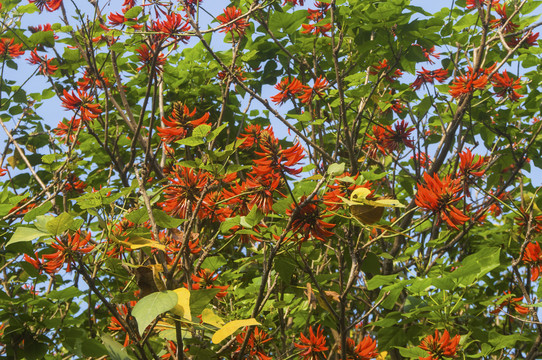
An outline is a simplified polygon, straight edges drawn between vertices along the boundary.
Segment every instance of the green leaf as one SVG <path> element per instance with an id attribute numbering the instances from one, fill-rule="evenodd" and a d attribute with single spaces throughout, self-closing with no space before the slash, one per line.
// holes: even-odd
<path id="1" fill-rule="evenodd" d="M 7 246 L 11 245 L 18 242 L 26 242 L 34 240 L 43 237 L 47 237 L 51 235 L 47 233 L 34 228 L 24 227 L 17 227 L 13 235 L 10 239 L 6 245 Z"/>
<path id="2" fill-rule="evenodd" d="M 202 138 L 206 137 L 209 132 L 210 132 L 212 127 L 209 125 L 203 124 L 201 125 L 200 125 L 195 128 L 194 129 L 192 133 L 192 137 L 201 138 Z"/>
<path id="3" fill-rule="evenodd" d="M 394 274 L 392 275 L 377 275 L 367 281 L 367 289 L 369 290 L 373 290 L 378 288 L 384 285 L 390 284 L 390 283 L 394 282 L 398 275 L 399 274 Z"/>
<path id="4" fill-rule="evenodd" d="M 127 349 L 122 345 L 116 341 L 108 334 L 102 334 L 101 338 L 112 360 L 133 360 L 127 353 Z"/>
<path id="5" fill-rule="evenodd" d="M 188 220 L 186 219 L 181 219 L 172 217 L 168 215 L 163 211 L 158 209 L 153 209 L 152 212 L 156 222 L 158 226 L 168 229 L 173 228 L 177 228 L 183 223 Z"/>
<path id="6" fill-rule="evenodd" d="M 145 207 L 141 208 L 133 211 L 125 215 L 126 219 L 137 225 L 141 224 L 148 220 L 149 218 L 147 210 Z"/>
<path id="7" fill-rule="evenodd" d="M 259 224 L 261 221 L 265 216 L 265 215 L 257 206 L 253 206 L 250 212 L 245 216 L 241 216 L 240 223 L 240 225 L 246 228 L 250 229 Z"/>
<path id="8" fill-rule="evenodd" d="M 139 333 L 143 334 L 147 326 L 159 315 L 172 309 L 177 305 L 178 297 L 174 291 L 165 291 L 161 292 L 155 292 L 142 298 L 134 307 L 131 314 L 137 319 Z"/>
<path id="9" fill-rule="evenodd" d="M 127 19 L 130 19 L 137 18 L 142 11 L 143 10 L 141 6 L 135 6 L 131 8 L 124 13 L 124 17 Z"/>
<path id="10" fill-rule="evenodd" d="M 415 358 L 417 359 L 421 357 L 426 357 L 429 355 L 426 351 L 422 349 L 417 347 L 409 348 L 399 347 L 395 347 L 400 350 L 399 351 L 402 356 L 409 358 Z"/>
<path id="11" fill-rule="evenodd" d="M 37 216 L 43 215 L 47 213 L 52 207 L 52 203 L 50 202 L 46 202 L 41 205 L 31 210 L 27 213 L 25 215 L 23 219 L 24 221 L 29 222 L 35 220 Z"/>
<path id="12" fill-rule="evenodd" d="M 189 146 L 194 147 L 194 146 L 198 146 L 205 143 L 205 141 L 200 137 L 196 137 L 193 136 L 189 137 L 176 141 L 177 144 Z"/>
<path id="13" fill-rule="evenodd" d="M 225 128 L 230 124 L 222 124 L 221 126 L 213 130 L 206 136 L 207 140 L 207 141 L 211 141 L 217 137 L 222 131 Z"/>
<path id="14" fill-rule="evenodd" d="M 105 203 L 105 198 L 107 198 L 107 194 L 114 188 L 104 188 L 96 192 L 88 193 L 79 197 L 74 199 L 79 205 L 82 209 L 97 208 Z"/>
<path id="15" fill-rule="evenodd" d="M 64 212 L 57 216 L 47 222 L 46 227 L 48 233 L 55 236 L 61 234 L 69 228 L 73 220 L 72 216 Z"/>
<path id="16" fill-rule="evenodd" d="M 345 170 L 345 165 L 344 163 L 340 163 L 340 164 L 335 163 L 330 165 L 327 171 L 331 176 L 338 176 L 343 174 Z"/>
<path id="17" fill-rule="evenodd" d="M 46 297 L 50 299 L 57 300 L 66 300 L 75 298 L 85 294 L 83 292 L 74 286 L 70 286 L 70 287 L 60 290 L 54 290 L 47 294 Z"/>
<path id="18" fill-rule="evenodd" d="M 191 297 L 190 307 L 192 316 L 197 316 L 201 315 L 203 310 L 210 302 L 215 296 L 217 294 L 222 290 L 220 289 L 213 288 L 211 289 L 207 289 L 191 290 Z"/>

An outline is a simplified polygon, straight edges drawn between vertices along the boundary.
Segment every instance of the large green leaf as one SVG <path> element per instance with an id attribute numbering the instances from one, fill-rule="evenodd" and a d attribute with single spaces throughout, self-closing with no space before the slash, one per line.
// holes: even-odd
<path id="1" fill-rule="evenodd" d="M 143 334 L 147 326 L 159 315 L 172 309 L 177 305 L 178 297 L 174 291 L 164 291 L 162 292 L 155 292 L 150 294 L 139 300 L 132 310 L 132 314 L 137 321 L 140 334 Z"/>

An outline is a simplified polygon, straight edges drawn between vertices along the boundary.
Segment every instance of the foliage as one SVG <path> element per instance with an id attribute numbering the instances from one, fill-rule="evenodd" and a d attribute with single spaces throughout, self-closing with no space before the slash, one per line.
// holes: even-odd
<path id="1" fill-rule="evenodd" d="M 1 63 L 0 122 L 7 137 L 1 163 L 0 222 L 1 234 L 0 353 L 3 358 L 26 359 L 108 358 L 115 359 L 505 359 L 541 358 L 542 326 L 539 317 L 542 218 L 538 178 L 541 164 L 540 78 L 542 63 L 538 42 L 537 1 L 461 0 L 433 15 L 405 0 L 324 0 L 311 4 L 301 0 L 239 0 L 217 4 L 210 0 L 149 1 L 124 0 L 122 10 L 112 10 L 101 1 L 77 4 L 59 0 L 4 0 L 1 5 Z M 27 26 L 26 18 L 36 12 L 55 16 L 57 23 Z"/>

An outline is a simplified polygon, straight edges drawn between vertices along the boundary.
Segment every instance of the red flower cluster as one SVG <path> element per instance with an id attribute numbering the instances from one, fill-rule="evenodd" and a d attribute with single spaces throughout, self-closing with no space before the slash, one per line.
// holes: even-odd
<path id="1" fill-rule="evenodd" d="M 341 207 L 342 201 L 341 197 L 349 199 L 351 194 L 358 186 L 355 181 L 359 176 L 359 174 L 354 175 L 356 176 L 351 177 L 350 173 L 346 172 L 339 176 L 334 179 L 334 183 L 327 186 L 330 190 L 326 192 L 323 196 L 323 201 L 326 206 L 326 210 L 330 212 L 336 211 Z M 367 182 L 361 186 L 363 187 L 370 188 L 373 183 Z"/>
<path id="2" fill-rule="evenodd" d="M 182 218 L 187 218 L 189 213 L 195 210 L 197 203 L 201 197 L 201 192 L 209 179 L 207 175 L 200 170 L 196 172 L 191 168 L 177 166 L 173 170 L 170 175 L 174 176 L 169 178 L 170 186 L 165 189 L 164 192 L 166 200 L 161 204 L 165 212 L 172 216 L 176 216 Z"/>
<path id="3" fill-rule="evenodd" d="M 481 155 L 476 159 L 475 155 L 473 155 L 470 149 L 466 148 L 463 152 L 459 154 L 460 159 L 459 170 L 461 177 L 468 178 L 473 176 L 478 177 L 482 177 L 486 170 L 480 170 L 484 164 L 484 159 Z"/>
<path id="4" fill-rule="evenodd" d="M 309 330 L 310 336 L 308 339 L 302 332 L 300 335 L 300 343 L 293 343 L 297 348 L 302 349 L 298 356 L 301 356 L 303 360 L 318 360 L 322 358 L 328 358 L 323 352 L 328 350 L 328 347 L 326 347 L 326 338 L 323 334 L 323 330 L 319 325 L 315 334 L 313 331 L 312 326 Z"/>
<path id="5" fill-rule="evenodd" d="M 496 28 L 503 27 L 503 33 L 511 33 L 515 31 L 519 26 L 510 20 L 507 14 L 506 8 L 506 4 L 501 5 L 497 2 L 494 6 L 495 11 L 499 16 L 499 18 L 490 20 L 491 26 L 492 28 Z"/>
<path id="6" fill-rule="evenodd" d="M 278 104 L 282 104 L 286 102 L 290 98 L 294 95 L 299 94 L 297 93 L 303 92 L 304 88 L 303 84 L 299 80 L 294 78 L 291 82 L 288 78 L 284 78 L 281 82 L 275 85 L 275 89 L 281 91 L 276 95 L 272 96 L 271 99 L 274 103 Z"/>
<path id="7" fill-rule="evenodd" d="M 392 70 L 386 59 L 380 61 L 377 65 L 373 65 L 371 70 L 368 72 L 372 75 L 376 75 L 382 73 L 384 73 L 384 78 L 389 82 L 393 82 L 403 75 L 403 72 L 399 69 Z"/>
<path id="8" fill-rule="evenodd" d="M 184 33 L 188 32 L 191 28 L 189 21 L 181 15 L 177 13 L 166 14 L 166 19 L 163 21 L 159 20 L 152 23 L 152 31 L 159 33 L 153 36 L 154 41 L 162 40 L 167 38 L 171 38 L 176 41 L 180 41 L 186 44 L 190 38 L 188 35 L 179 35 L 179 33 Z"/>
<path id="9" fill-rule="evenodd" d="M 376 341 L 369 336 L 365 336 L 360 342 L 356 344 L 354 340 L 350 338 L 346 338 L 346 348 L 347 360 L 369 360 L 375 358 L 379 356 L 378 350 L 376 347 Z"/>
<path id="10" fill-rule="evenodd" d="M 81 232 L 79 231 L 73 235 L 67 234 L 67 239 L 61 240 L 56 237 L 56 243 L 51 244 L 52 248 L 57 250 L 55 253 L 41 255 L 41 261 L 37 258 L 37 254 L 35 254 L 36 258 L 32 258 L 25 254 L 24 256 L 25 260 L 34 266 L 37 270 L 45 270 L 48 274 L 53 275 L 57 273 L 67 261 L 68 265 L 66 271 L 70 273 L 72 264 L 75 262 L 74 254 L 86 254 L 94 249 L 94 245 L 89 244 L 91 237 L 90 231 L 83 239 L 81 236 Z"/>
<path id="11" fill-rule="evenodd" d="M 7 57 L 16 58 L 24 54 L 24 51 L 21 50 L 23 46 L 23 44 L 14 44 L 14 40 L 12 37 L 11 39 L 7 38 L 0 38 L 0 57 L 5 58 Z"/>
<path id="12" fill-rule="evenodd" d="M 516 92 L 517 89 L 521 89 L 520 80 L 519 78 L 514 80 L 510 78 L 510 77 L 505 69 L 502 74 L 495 73 L 491 80 L 497 95 L 501 98 L 507 97 L 514 102 L 518 100 L 523 96 Z"/>
<path id="13" fill-rule="evenodd" d="M 524 297 L 523 296 L 515 298 L 512 298 L 511 293 L 510 291 L 506 291 L 505 290 L 504 295 L 508 297 L 507 299 L 502 302 L 501 303 L 495 310 L 491 311 L 492 314 L 496 314 L 501 312 L 505 306 L 508 307 L 509 311 L 513 308 L 516 312 L 522 315 L 525 315 L 529 313 L 529 309 L 525 307 L 518 304 L 518 303 L 522 301 Z"/>
<path id="14" fill-rule="evenodd" d="M 52 65 L 51 62 L 54 58 L 49 60 L 45 54 L 42 59 L 37 53 L 37 49 L 34 49 L 31 53 L 31 57 L 27 59 L 26 59 L 30 64 L 39 65 L 39 72 L 44 75 L 46 76 L 51 75 L 53 75 L 58 68 L 56 65 Z"/>
<path id="15" fill-rule="evenodd" d="M 243 15 L 241 10 L 234 6 L 224 9 L 224 14 L 220 15 L 216 18 L 224 27 L 221 28 L 220 32 L 231 32 L 232 36 L 235 31 L 241 38 L 243 36 L 246 30 L 250 25 L 247 21 L 246 17 L 240 17 Z"/>
<path id="16" fill-rule="evenodd" d="M 146 67 L 148 72 L 152 70 L 157 73 L 161 73 L 164 64 L 166 60 L 165 56 L 161 52 L 156 53 L 156 44 L 154 44 L 149 48 L 146 44 L 142 44 L 141 46 L 136 49 L 136 51 L 138 54 L 138 59 L 144 64 L 136 69 L 138 71 Z"/>
<path id="17" fill-rule="evenodd" d="M 287 215 L 293 218 L 292 223 L 292 231 L 296 234 L 301 233 L 302 237 L 299 242 L 304 242 L 311 236 L 316 239 L 325 242 L 327 238 L 335 234 L 328 229 L 334 228 L 335 224 L 326 223 L 321 219 L 332 215 L 322 216 L 319 208 L 317 204 L 318 202 L 316 197 L 311 201 L 306 203 L 306 196 L 302 196 L 299 201 L 299 205 L 293 203 L 290 209 L 285 210 Z M 301 206 L 298 209 L 297 206 Z"/>
<path id="18" fill-rule="evenodd" d="M 522 259 L 525 263 L 529 265 L 531 269 L 531 281 L 536 281 L 542 271 L 542 251 L 539 242 L 535 242 L 533 243 L 529 243 L 526 248 Z"/>
<path id="19" fill-rule="evenodd" d="M 263 331 L 260 331 L 257 327 L 251 333 L 247 343 L 249 359 L 267 360 L 271 360 L 273 359 L 265 354 L 264 348 L 264 344 L 273 339 L 267 336 L 269 335 Z M 238 348 L 235 350 L 234 354 L 240 353 L 241 349 L 241 345 L 244 343 L 247 331 L 246 329 L 244 332 L 236 336 L 237 343 L 239 344 Z"/>
<path id="20" fill-rule="evenodd" d="M 332 24 L 330 23 L 323 24 L 319 24 L 325 17 L 328 10 L 329 10 L 330 4 L 316 1 L 314 5 L 318 8 L 316 9 L 308 9 L 309 14 L 307 17 L 313 24 L 302 24 L 303 29 L 300 33 L 307 34 L 311 34 L 316 35 L 321 34 L 325 36 L 330 36 L 326 34 L 331 30 Z"/>
<path id="21" fill-rule="evenodd" d="M 418 75 L 416 79 L 410 86 L 415 90 L 421 89 L 422 84 L 426 84 L 429 83 L 433 84 L 435 80 L 442 83 L 448 78 L 448 71 L 444 69 L 439 69 L 430 71 L 422 67 L 422 71 L 417 71 Z"/>
<path id="22" fill-rule="evenodd" d="M 324 96 L 323 90 L 327 89 L 328 81 L 320 76 L 315 80 L 313 87 L 308 86 L 304 86 L 303 90 L 303 94 L 298 96 L 302 103 L 307 104 L 312 100 L 315 95 L 322 97 Z"/>
<path id="23" fill-rule="evenodd" d="M 190 135 L 192 130 L 198 126 L 206 123 L 209 118 L 209 112 L 196 119 L 192 119 L 195 115 L 197 110 L 195 107 L 191 113 L 187 106 L 180 102 L 175 102 L 172 106 L 172 113 L 167 119 L 162 117 L 162 121 L 166 127 L 157 127 L 157 130 L 163 142 L 168 144 L 184 138 Z"/>
<path id="24" fill-rule="evenodd" d="M 430 356 L 419 359 L 422 360 L 441 360 L 445 357 L 455 358 L 458 346 L 460 339 L 459 335 L 454 336 L 451 340 L 449 333 L 445 329 L 441 337 L 438 330 L 435 330 L 435 336 L 429 335 L 424 339 L 422 341 L 419 347 L 424 350 L 428 352 Z"/>
<path id="25" fill-rule="evenodd" d="M 304 150 L 300 143 L 296 142 L 293 146 L 285 149 L 279 144 L 279 140 L 275 137 L 272 129 L 269 127 L 259 133 L 259 146 L 261 151 L 254 153 L 260 157 L 254 160 L 253 172 L 258 175 L 265 176 L 272 173 L 296 175 L 302 171 L 302 168 L 294 168 L 304 157 Z"/>
<path id="26" fill-rule="evenodd" d="M 469 218 L 453 205 L 463 197 L 459 195 L 461 191 L 461 186 L 458 179 L 451 180 L 449 175 L 441 181 L 436 173 L 432 178 L 428 173 L 424 173 L 424 179 L 427 185 L 418 184 L 418 190 L 415 201 L 417 206 L 427 210 L 433 211 L 438 217 L 438 221 L 445 220 L 450 227 L 457 229 L 457 225 L 463 225 Z"/>
<path id="27" fill-rule="evenodd" d="M 485 69 L 481 69 L 475 73 L 473 69 L 470 66 L 468 67 L 469 71 L 466 75 L 462 76 L 457 76 L 453 81 L 449 91 L 452 97 L 457 98 L 465 94 L 471 93 L 477 89 L 482 90 L 486 87 L 488 80 L 488 74 L 491 73 L 495 66 L 495 64 L 489 68 Z"/>
<path id="28" fill-rule="evenodd" d="M 44 25 L 30 26 L 29 25 L 29 30 L 31 33 L 35 33 L 42 32 L 50 31 L 54 33 L 54 31 L 52 28 L 51 24 L 48 23 Z M 54 38 L 55 40 L 59 38 L 55 33 Z"/>
<path id="29" fill-rule="evenodd" d="M 402 150 L 405 146 L 414 150 L 414 144 L 410 136 L 414 129 L 413 127 L 409 127 L 403 119 L 402 121 L 396 123 L 393 129 L 391 125 L 386 126 L 376 125 L 372 126 L 373 135 L 366 134 L 370 141 L 365 145 L 365 149 L 369 157 L 374 159 L 377 157 L 377 153 L 380 152 L 385 155 L 389 152 L 398 151 Z"/>
<path id="30" fill-rule="evenodd" d="M 83 90 L 78 89 L 76 94 L 73 90 L 71 94 L 64 90 L 64 97 L 61 96 L 62 106 L 68 110 L 72 110 L 76 112 L 76 115 L 79 115 L 81 120 L 86 121 L 90 121 L 98 117 L 102 111 L 99 104 L 93 104 L 94 97 L 88 94 Z"/>
<path id="31" fill-rule="evenodd" d="M 34 3 L 39 10 L 42 11 L 45 9 L 50 12 L 52 12 L 58 9 L 62 4 L 62 0 L 29 0 L 29 3 Z"/>
<path id="32" fill-rule="evenodd" d="M 197 276 L 193 274 L 191 276 L 193 282 L 192 286 L 192 290 L 207 289 L 220 289 L 221 291 L 214 296 L 217 298 L 222 298 L 227 295 L 227 291 L 228 285 L 224 286 L 214 285 L 214 282 L 217 280 L 218 276 L 215 272 L 208 269 L 200 269 Z"/>

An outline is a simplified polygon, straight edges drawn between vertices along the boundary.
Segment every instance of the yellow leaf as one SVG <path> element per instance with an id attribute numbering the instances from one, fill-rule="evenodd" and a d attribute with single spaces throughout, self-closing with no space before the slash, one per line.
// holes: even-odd
<path id="1" fill-rule="evenodd" d="M 190 307 L 190 291 L 185 288 L 179 288 L 174 290 L 178 297 L 178 302 L 176 306 L 172 310 L 173 313 L 182 317 L 190 321 L 192 320 L 191 312 Z"/>
<path id="2" fill-rule="evenodd" d="M 388 354 L 388 352 L 386 351 L 381 352 L 377 357 L 376 360 L 385 360 L 385 359 Z"/>
<path id="3" fill-rule="evenodd" d="M 215 326 L 215 327 L 220 328 L 224 325 L 224 321 L 210 309 L 204 309 L 202 313 L 202 321 L 205 323 Z"/>
<path id="4" fill-rule="evenodd" d="M 132 249 L 137 249 L 145 247 L 150 247 L 165 251 L 165 246 L 156 241 L 138 236 L 134 236 L 129 238 L 124 241 L 121 242 L 126 245 Z"/>
<path id="5" fill-rule="evenodd" d="M 223 327 L 216 331 L 212 338 L 212 343 L 217 344 L 221 342 L 226 338 L 231 335 L 240 328 L 243 327 L 257 325 L 261 324 L 253 318 L 243 320 L 236 320 L 226 323 Z"/>
<path id="6" fill-rule="evenodd" d="M 353 216 L 364 224 L 370 225 L 380 221 L 383 215 L 385 207 L 405 207 L 398 200 L 382 197 L 369 200 L 367 197 L 371 194 L 371 190 L 366 188 L 360 187 L 353 191 L 349 200 L 342 198 L 343 202 L 348 205 Z"/>

